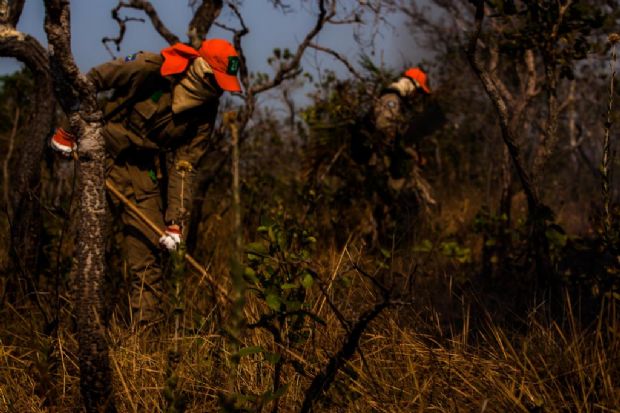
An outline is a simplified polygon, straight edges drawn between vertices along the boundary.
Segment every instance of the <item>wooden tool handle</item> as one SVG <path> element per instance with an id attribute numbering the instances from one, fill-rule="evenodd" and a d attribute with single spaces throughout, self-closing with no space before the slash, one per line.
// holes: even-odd
<path id="1" fill-rule="evenodd" d="M 165 230 L 156 225 L 141 211 L 115 187 L 109 179 L 106 179 L 105 184 L 107 189 L 122 203 L 133 212 L 150 228 L 157 234 L 161 236 L 165 235 Z M 215 286 L 224 297 L 228 297 L 228 293 L 224 288 L 214 281 L 210 274 L 206 270 L 206 269 L 197 262 L 190 254 L 186 253 L 185 256 L 186 261 L 197 271 L 202 275 L 200 282 L 203 282 L 206 277 L 209 280 L 211 284 Z"/>

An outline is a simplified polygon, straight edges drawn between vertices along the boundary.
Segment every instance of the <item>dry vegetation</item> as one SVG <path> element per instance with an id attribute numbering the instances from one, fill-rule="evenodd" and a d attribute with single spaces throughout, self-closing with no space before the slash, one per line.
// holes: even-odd
<path id="1" fill-rule="evenodd" d="M 596 322 L 583 327 L 567 305 L 561 321 L 550 320 L 544 310 L 528 314 L 521 332 L 495 325 L 492 317 L 480 303 L 463 302 L 457 321 L 449 322 L 431 308 L 403 304 L 387 310 L 368 327 L 360 342 L 359 349 L 339 374 L 320 411 L 365 412 L 410 412 L 414 411 L 467 412 L 614 412 L 620 404 L 618 381 L 620 370 L 617 308 L 613 302 L 604 304 Z M 209 314 L 200 328 L 181 329 L 176 335 L 173 321 L 161 325 L 161 331 L 138 331 L 116 319 L 111 321 L 108 336 L 118 410 L 124 412 L 160 411 L 173 400 L 184 398 L 188 412 L 217 411 L 219 397 L 230 392 L 258 395 L 270 390 L 273 367 L 261 354 L 243 356 L 236 367 L 229 362 L 232 351 L 215 327 L 216 311 Z M 3 364 L 0 379 L 1 412 L 69 412 L 79 403 L 79 382 L 76 356 L 77 342 L 69 328 L 70 316 L 65 313 L 58 335 L 50 337 L 36 331 L 37 320 L 30 306 L 4 308 L 3 315 L 4 332 L 0 354 Z M 326 365 L 329 357 L 337 351 L 347 333 L 323 295 L 314 290 L 308 299 L 317 315 L 325 321 L 325 325 L 312 328 L 312 338 L 299 349 L 277 347 L 267 334 L 254 330 L 243 337 L 244 346 L 259 346 L 300 363 L 306 376 L 286 367 L 283 382 L 288 388 L 278 402 L 282 412 L 298 412 L 310 379 Z M 355 254 L 348 247 L 325 258 L 321 270 L 330 299 L 337 304 L 342 315 L 350 320 L 378 299 L 368 281 L 354 271 L 352 264 Z M 245 308 L 249 315 L 263 311 L 255 300 Z M 172 372 L 169 353 L 178 348 L 180 357 Z M 457 300 L 446 288 L 441 297 L 445 301 Z M 194 314 L 189 310 L 182 315 L 187 326 Z M 200 299 L 201 294 L 188 291 L 188 301 Z M 351 285 L 345 288 L 338 281 L 349 276 Z"/>
<path id="2" fill-rule="evenodd" d="M 80 369 L 80 327 L 89 324 L 106 341 L 115 403 L 118 412 L 531 412 L 620 412 L 620 187 L 615 183 L 618 118 L 615 49 L 620 9 L 617 1 L 432 1 L 434 13 L 427 13 L 411 0 L 359 2 L 343 16 L 337 1 L 312 0 L 317 24 L 294 51 L 273 49 L 271 76 L 242 67 L 245 95 L 223 102 L 223 108 L 239 110 L 231 119 L 240 135 L 240 188 L 234 185 L 230 129 L 218 122 L 209 153 L 201 163 L 187 247 L 230 294 L 221 298 L 207 279 L 190 271 L 174 256 L 167 269 L 166 320 L 153 326 L 138 326 L 128 317 L 128 279 L 117 245 L 121 236 L 112 219 L 107 255 L 102 318 L 80 325 L 76 280 L 89 276 L 75 257 L 82 227 L 74 163 L 42 153 L 47 128 L 61 123 L 59 109 L 45 106 L 50 125 L 33 121 L 43 116 L 41 82 L 52 88 L 47 50 L 35 48 L 41 65 L 3 78 L 0 90 L 0 153 L 12 153 L 4 159 L 0 229 L 0 413 L 81 412 L 85 396 Z M 433 59 L 424 63 L 431 76 L 433 95 L 420 101 L 411 114 L 415 122 L 410 142 L 418 157 L 409 177 L 414 189 L 397 193 L 386 190 L 386 178 L 353 160 L 351 148 L 379 91 L 401 71 L 377 66 L 360 45 L 360 62 L 351 62 L 314 40 L 329 24 L 381 24 L 395 12 L 405 17 Z M 238 48 L 249 31 L 239 9 L 240 1 L 189 1 L 196 12 L 189 41 L 199 42 L 220 12 Z M 327 53 L 350 70 L 352 77 L 340 78 L 327 69 L 315 79 L 298 66 L 308 48 Z M 24 2 L 0 2 L 0 24 L 15 28 Z M 257 103 L 265 90 L 284 101 L 285 119 Z M 0 31 L 0 55 L 18 57 L 11 43 L 34 39 Z M 310 91 L 308 107 L 297 108 L 290 97 L 301 86 Z M 152 12 L 148 1 L 132 0 L 116 6 Z M 154 28 L 170 42 L 177 39 L 151 12 Z M 236 212 L 233 193 L 240 190 L 241 231 L 235 232 Z M 288 12 L 292 2 L 269 0 L 265 6 Z M 65 1 L 47 0 L 48 13 L 66 6 Z M 34 158 L 36 166 L 28 172 L 22 160 Z M 425 186 L 437 204 L 420 194 Z M 123 32 L 128 21 L 116 16 Z M 122 43 L 123 36 L 106 42 Z"/>

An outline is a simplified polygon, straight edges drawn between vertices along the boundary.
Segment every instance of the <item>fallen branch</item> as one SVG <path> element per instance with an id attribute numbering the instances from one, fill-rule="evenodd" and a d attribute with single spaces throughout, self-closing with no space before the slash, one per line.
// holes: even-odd
<path id="1" fill-rule="evenodd" d="M 358 348 L 361 337 L 371 322 L 386 308 L 390 305 L 389 301 L 385 300 L 378 303 L 371 309 L 363 313 L 351 329 L 339 351 L 331 357 L 327 365 L 313 380 L 309 388 L 306 390 L 300 413 L 308 413 L 323 397 L 333 383 L 337 374 L 352 356 Z"/>

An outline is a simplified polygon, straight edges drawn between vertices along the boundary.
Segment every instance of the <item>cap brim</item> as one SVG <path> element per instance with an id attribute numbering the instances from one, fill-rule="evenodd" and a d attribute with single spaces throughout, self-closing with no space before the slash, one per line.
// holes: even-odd
<path id="1" fill-rule="evenodd" d="M 423 84 L 422 83 L 421 87 L 423 91 L 427 94 L 431 94 L 431 91 L 429 87 Z"/>
<path id="2" fill-rule="evenodd" d="M 214 69 L 213 73 L 217 83 L 219 87 L 226 91 L 233 92 L 241 92 L 242 90 L 240 83 L 236 75 L 231 75 L 215 70 Z"/>

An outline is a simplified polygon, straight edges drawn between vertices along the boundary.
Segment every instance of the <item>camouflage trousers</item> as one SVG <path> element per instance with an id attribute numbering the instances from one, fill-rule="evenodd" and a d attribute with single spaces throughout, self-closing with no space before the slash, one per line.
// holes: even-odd
<path id="1" fill-rule="evenodd" d="M 162 305 L 164 294 L 164 284 L 162 268 L 162 252 L 158 244 L 159 236 L 143 222 L 141 218 L 108 192 L 108 199 L 112 215 L 116 219 L 120 219 L 123 227 L 123 239 L 121 247 L 122 256 L 130 281 L 130 304 L 133 322 L 139 322 L 148 323 L 160 320 L 163 314 Z M 163 208 L 163 203 L 159 193 L 147 194 L 137 194 L 131 179 L 136 174 L 136 170 L 124 165 L 116 164 L 108 168 L 108 178 L 117 189 L 147 217 L 155 224 L 161 228 L 165 228 Z"/>

